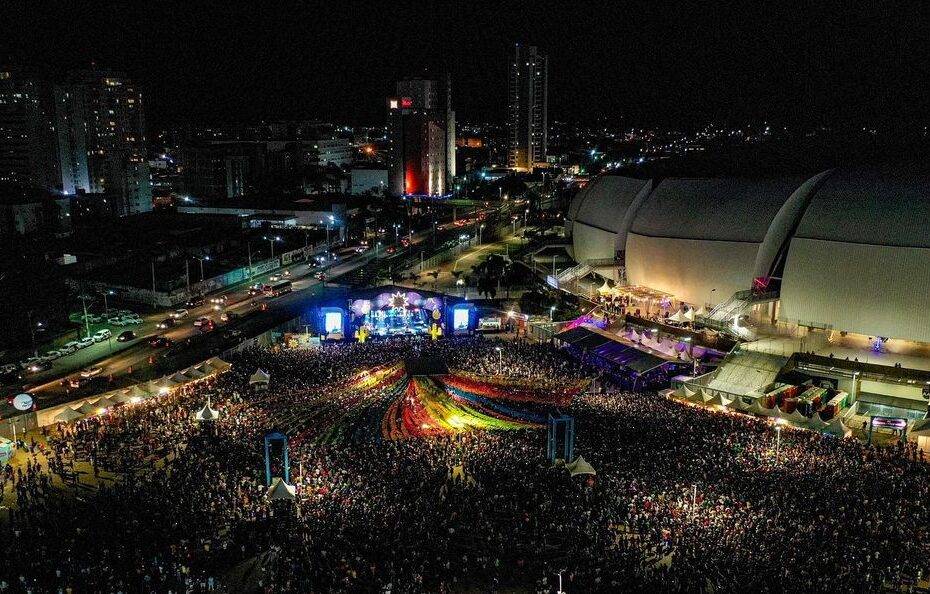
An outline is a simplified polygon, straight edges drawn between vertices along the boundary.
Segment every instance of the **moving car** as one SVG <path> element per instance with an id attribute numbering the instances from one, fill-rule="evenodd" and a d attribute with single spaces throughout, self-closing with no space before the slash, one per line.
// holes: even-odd
<path id="1" fill-rule="evenodd" d="M 248 295 L 251 297 L 257 296 L 263 294 L 264 286 L 258 282 L 257 284 L 253 285 L 249 288 Z"/>
<path id="2" fill-rule="evenodd" d="M 177 309 L 173 312 L 172 317 L 176 319 L 180 319 L 188 316 L 189 312 L 187 309 L 183 308 L 178 308 L 180 309 Z"/>
<path id="3" fill-rule="evenodd" d="M 221 295 L 219 296 L 213 297 L 210 299 L 210 303 L 218 305 L 224 305 L 228 303 L 229 297 L 228 295 Z"/>
<path id="4" fill-rule="evenodd" d="M 165 329 L 173 327 L 176 325 L 176 321 L 172 316 L 163 320 L 157 324 L 157 329 Z"/>
<path id="5" fill-rule="evenodd" d="M 238 319 L 242 316 L 234 312 L 226 311 L 221 314 L 220 321 L 227 322 Z"/>
<path id="6" fill-rule="evenodd" d="M 26 368 L 26 373 L 32 374 L 51 369 L 52 365 L 51 361 L 35 361 Z"/>
<path id="7" fill-rule="evenodd" d="M 325 272 L 321 271 L 318 272 L 314 274 L 314 276 L 317 280 L 324 281 L 326 280 L 326 276 Z"/>
<path id="8" fill-rule="evenodd" d="M 153 338 L 149 341 L 149 345 L 154 348 L 165 348 L 170 346 L 174 343 L 169 338 L 162 336 L 158 336 Z"/>
<path id="9" fill-rule="evenodd" d="M 81 378 L 89 378 L 97 376 L 103 372 L 103 368 L 99 366 L 95 366 L 82 371 L 80 375 Z"/>
<path id="10" fill-rule="evenodd" d="M 192 308 L 197 307 L 204 304 L 205 299 L 203 295 L 198 295 L 190 298 L 186 303 L 186 308 Z"/>
<path id="11" fill-rule="evenodd" d="M 273 274 L 269 276 L 269 281 L 273 283 L 281 280 L 281 278 L 282 278 L 280 274 Z"/>
<path id="12" fill-rule="evenodd" d="M 127 330 L 122 332 L 118 335 L 116 340 L 119 342 L 126 342 L 136 339 L 136 334 L 131 330 Z"/>
<path id="13" fill-rule="evenodd" d="M 201 327 L 205 324 L 207 323 L 211 323 L 212 321 L 209 317 L 203 316 L 196 319 L 193 324 L 196 327 Z"/>
<path id="14" fill-rule="evenodd" d="M 212 332 L 216 327 L 216 323 L 212 320 L 207 318 L 203 322 L 199 327 L 200 332 L 205 333 Z"/>
<path id="15" fill-rule="evenodd" d="M 101 329 L 96 332 L 92 337 L 95 342 L 101 342 L 108 339 L 112 337 L 112 332 L 108 329 Z"/>

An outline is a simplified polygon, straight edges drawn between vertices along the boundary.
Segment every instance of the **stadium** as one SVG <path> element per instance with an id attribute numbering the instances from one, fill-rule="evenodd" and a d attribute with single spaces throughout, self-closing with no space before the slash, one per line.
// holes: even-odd
<path id="1" fill-rule="evenodd" d="M 689 378 L 690 385 L 746 402 L 786 383 L 829 385 L 847 394 L 848 412 L 866 417 L 880 415 L 918 419 L 926 413 L 930 366 L 930 312 L 925 305 L 926 279 L 930 278 L 930 239 L 921 227 L 930 219 L 930 176 L 919 168 L 833 169 L 806 176 L 635 179 L 613 175 L 596 178 L 574 198 L 566 218 L 566 234 L 572 238 L 568 248 L 578 265 L 557 278 L 563 289 L 567 283 L 597 299 L 621 297 L 629 320 L 647 320 L 729 335 L 738 341 L 721 364 L 701 377 Z"/>

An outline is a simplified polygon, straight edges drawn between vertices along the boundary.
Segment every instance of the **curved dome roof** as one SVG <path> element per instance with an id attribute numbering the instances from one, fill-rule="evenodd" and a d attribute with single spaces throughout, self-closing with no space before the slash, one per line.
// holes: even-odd
<path id="1" fill-rule="evenodd" d="M 635 210 L 642 200 L 642 196 L 651 186 L 651 180 L 642 180 L 628 177 L 607 175 L 596 178 L 575 196 L 570 206 L 567 219 L 573 222 L 581 222 L 608 231 L 618 233 L 622 231 L 625 218 L 630 210 Z"/>
<path id="2" fill-rule="evenodd" d="M 851 243 L 905 247 L 930 247 L 930 235 L 927 231 L 927 223 L 930 219 L 930 171 L 914 168 L 897 168 L 880 170 L 836 170 L 823 181 L 810 202 L 794 237 Z"/>
<path id="3" fill-rule="evenodd" d="M 663 180 L 647 198 L 632 222 L 630 232 L 638 235 L 669 238 L 762 243 L 771 223 L 789 197 L 806 179 L 802 176 L 785 176 L 776 178 L 672 178 Z"/>

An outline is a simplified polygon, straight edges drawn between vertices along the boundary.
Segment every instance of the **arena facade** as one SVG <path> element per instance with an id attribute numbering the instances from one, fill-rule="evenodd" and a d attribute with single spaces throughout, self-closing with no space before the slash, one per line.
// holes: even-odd
<path id="1" fill-rule="evenodd" d="M 930 235 L 924 230 L 930 218 L 930 176 L 926 169 L 901 167 L 869 169 L 831 169 L 812 175 L 784 175 L 765 177 L 664 178 L 644 179 L 609 175 L 596 178 L 574 198 L 565 221 L 573 256 L 578 264 L 588 264 L 595 273 L 618 284 L 667 295 L 673 309 L 716 311 L 720 319 L 707 321 L 743 323 L 753 330 L 743 338 L 745 347 L 788 357 L 797 352 L 930 372 L 930 311 L 925 304 L 930 272 Z M 927 410 L 923 382 L 890 377 L 888 382 L 855 380 L 860 374 L 851 373 L 853 395 L 867 389 L 880 404 Z M 767 298 L 755 300 L 750 296 L 762 294 Z"/>

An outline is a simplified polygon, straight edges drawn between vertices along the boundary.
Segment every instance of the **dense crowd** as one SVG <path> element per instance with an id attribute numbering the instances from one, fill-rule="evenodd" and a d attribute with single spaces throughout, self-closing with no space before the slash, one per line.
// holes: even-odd
<path id="1" fill-rule="evenodd" d="M 545 431 L 467 432 L 443 438 L 386 440 L 366 421 L 381 414 L 399 386 L 352 384 L 359 372 L 415 358 L 441 358 L 451 369 L 528 385 L 555 386 L 596 374 L 548 345 L 476 339 L 408 340 L 324 346 L 320 351 L 247 350 L 232 358 L 232 370 L 153 400 L 126 406 L 48 433 L 47 439 L 29 447 L 28 465 L 3 474 L 6 497 L 16 499 L 0 535 L 0 592 L 193 592 L 216 591 L 307 592 L 340 591 L 444 592 L 509 590 L 554 592 L 561 572 L 565 591 L 872 591 L 927 574 L 930 473 L 908 446 L 880 449 L 802 431 L 783 430 L 776 458 L 774 429 L 765 421 L 688 406 L 651 394 L 620 392 L 578 395 L 567 412 L 576 418 L 576 451 L 592 464 L 598 474 L 575 477 L 546 461 Z M 297 488 L 297 501 L 267 502 L 261 437 L 272 428 L 292 435 L 291 477 Z M 209 398 L 222 415 L 218 422 L 195 424 L 190 417 Z M 271 374 L 269 390 L 255 392 L 247 380 L 258 367 Z M 454 467 L 462 467 L 469 480 L 450 480 Z"/>

